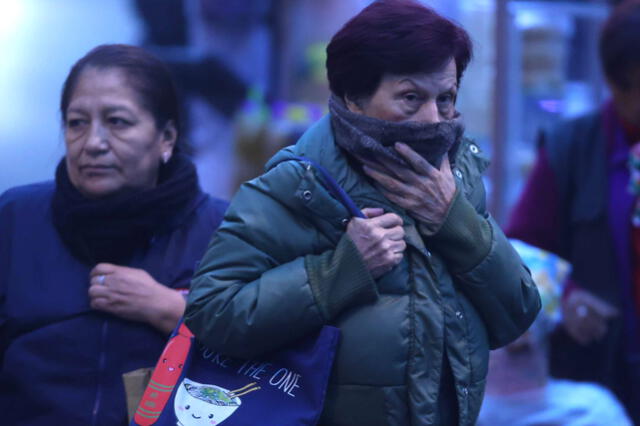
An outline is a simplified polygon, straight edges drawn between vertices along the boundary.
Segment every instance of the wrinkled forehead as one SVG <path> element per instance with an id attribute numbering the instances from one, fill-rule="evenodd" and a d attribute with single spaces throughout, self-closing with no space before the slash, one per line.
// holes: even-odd
<path id="1" fill-rule="evenodd" d="M 71 93 L 68 111 L 72 111 L 74 109 L 86 107 L 99 101 L 104 107 L 113 109 L 122 108 L 148 110 L 143 101 L 143 97 L 131 78 L 123 69 L 114 67 L 105 68 L 89 67 L 82 71 Z"/>
<path id="2" fill-rule="evenodd" d="M 431 90 L 435 88 L 442 90 L 457 87 L 457 77 L 455 61 L 451 60 L 442 69 L 432 72 L 422 72 L 406 74 L 400 74 L 388 73 L 383 75 L 380 85 L 401 85 L 405 84 L 412 85 L 427 90 Z"/>

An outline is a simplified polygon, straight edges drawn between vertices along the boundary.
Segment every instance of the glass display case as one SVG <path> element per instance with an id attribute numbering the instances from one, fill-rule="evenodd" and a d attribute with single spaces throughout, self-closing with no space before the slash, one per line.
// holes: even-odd
<path id="1" fill-rule="evenodd" d="M 535 160 L 537 142 L 540 131 L 547 129 L 559 121 L 584 113 L 598 106 L 607 95 L 599 62 L 598 41 L 601 25 L 608 15 L 609 7 L 605 2 L 513 1 L 497 1 L 497 51 L 493 153 L 494 165 L 491 176 L 491 210 L 499 220 L 504 221 L 522 189 L 524 183 Z"/>

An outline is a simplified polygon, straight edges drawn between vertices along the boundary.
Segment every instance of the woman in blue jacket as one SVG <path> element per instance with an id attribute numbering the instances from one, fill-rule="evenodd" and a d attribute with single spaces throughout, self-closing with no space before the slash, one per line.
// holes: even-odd
<path id="1" fill-rule="evenodd" d="M 227 205 L 201 192 L 193 163 L 180 151 L 177 95 L 169 71 L 163 63 L 138 47 L 122 45 L 106 45 L 95 48 L 73 66 L 62 89 L 61 106 L 66 152 L 56 171 L 55 180 L 11 189 L 0 197 L 0 410 L 4 424 L 116 425 L 128 423 L 122 373 L 155 364 L 169 333 L 183 313 L 185 305 L 183 294 L 194 270 Z"/>

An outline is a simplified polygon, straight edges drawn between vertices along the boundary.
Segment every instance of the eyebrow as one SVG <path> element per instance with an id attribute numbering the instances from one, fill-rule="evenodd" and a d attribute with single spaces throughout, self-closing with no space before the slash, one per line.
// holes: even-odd
<path id="1" fill-rule="evenodd" d="M 129 108 L 122 106 L 110 106 L 106 108 L 106 112 L 109 113 L 118 112 L 122 111 L 123 112 L 131 113 L 131 111 Z"/>
<path id="2" fill-rule="evenodd" d="M 403 84 L 401 83 L 407 82 L 411 84 L 415 87 L 419 89 L 427 91 L 427 89 L 425 88 L 410 77 L 406 77 L 397 82 L 399 83 L 397 84 Z M 441 91 L 441 93 L 446 92 L 448 92 L 457 91 L 458 87 L 458 86 L 457 82 L 454 82 L 451 86 Z"/>
<path id="3" fill-rule="evenodd" d="M 110 106 L 106 108 L 105 112 L 108 114 L 116 112 L 123 112 L 132 113 L 130 109 L 126 107 L 122 106 Z M 86 110 L 77 107 L 73 108 L 74 107 L 70 108 L 69 107 L 68 113 L 77 113 L 82 114 L 86 113 Z"/>

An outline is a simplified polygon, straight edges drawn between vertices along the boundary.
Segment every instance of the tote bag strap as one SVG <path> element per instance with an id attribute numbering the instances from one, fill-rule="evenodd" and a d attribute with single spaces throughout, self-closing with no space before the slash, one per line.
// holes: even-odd
<path id="1" fill-rule="evenodd" d="M 336 199 L 348 210 L 353 217 L 366 218 L 366 217 L 346 192 L 335 180 L 324 167 L 310 159 L 300 156 L 296 156 L 295 159 L 310 164 L 318 171 L 323 182 L 330 193 Z"/>
<path id="2" fill-rule="evenodd" d="M 156 366 L 134 416 L 135 425 L 146 426 L 153 425 L 160 416 L 171 396 L 175 387 L 182 375 L 182 372 L 192 347 L 193 335 L 186 325 L 182 321 L 177 328 L 177 332 L 170 338 L 157 362 Z"/>

